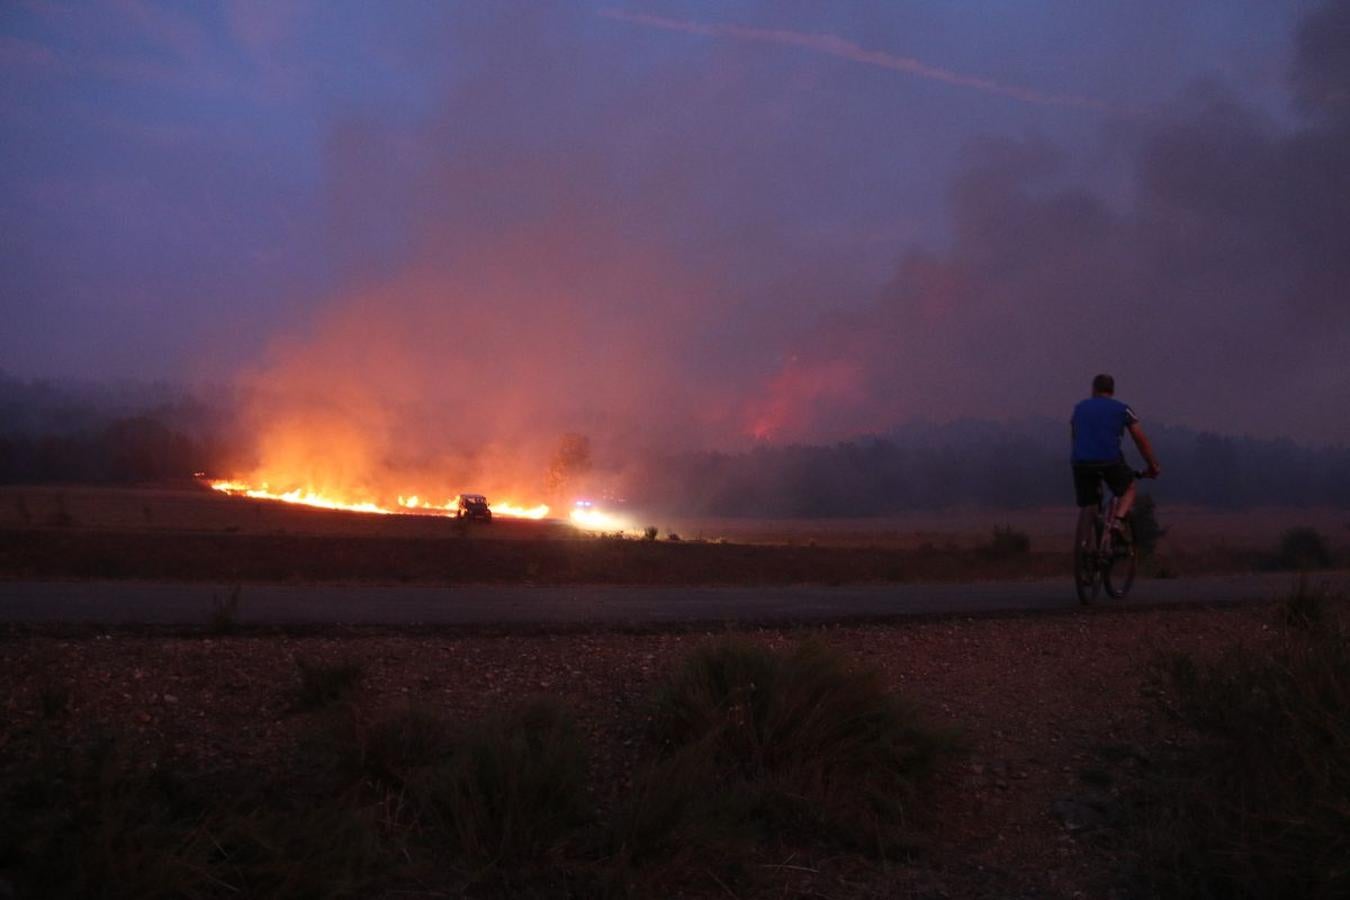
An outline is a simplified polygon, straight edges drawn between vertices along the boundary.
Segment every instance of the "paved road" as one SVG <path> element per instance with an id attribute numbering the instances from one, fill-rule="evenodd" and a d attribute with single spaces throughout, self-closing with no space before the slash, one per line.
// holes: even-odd
<path id="1" fill-rule="evenodd" d="M 373 625 L 650 625 L 682 622 L 777 621 L 816 621 L 885 616 L 1072 609 L 1078 606 L 1069 579 L 1021 582 L 833 587 L 707 587 L 685 588 L 589 586 L 538 587 L 516 586 L 319 586 L 245 585 L 240 592 L 238 619 L 243 624 L 276 625 L 352 624 Z M 209 622 L 215 600 L 230 593 L 219 585 L 112 582 L 38 582 L 0 581 L 0 622 L 193 625 Z M 1099 600 L 1102 607 L 1192 603 L 1205 604 L 1263 600 L 1287 594 L 1295 581 L 1288 573 L 1140 581 L 1128 601 Z M 1350 589 L 1350 572 L 1317 575 L 1338 593 Z"/>

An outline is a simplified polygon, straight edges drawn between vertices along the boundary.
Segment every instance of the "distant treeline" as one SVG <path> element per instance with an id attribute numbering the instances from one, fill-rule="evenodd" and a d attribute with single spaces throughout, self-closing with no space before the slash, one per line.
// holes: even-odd
<path id="1" fill-rule="evenodd" d="M 0 484 L 57 482 L 122 483 L 186 478 L 211 466 L 217 455 L 210 433 L 214 415 L 207 406 L 165 385 L 118 384 L 110 386 L 69 382 L 23 381 L 0 374 Z"/>
<path id="2" fill-rule="evenodd" d="M 677 454 L 648 462 L 634 480 L 634 501 L 644 507 L 695 515 L 787 517 L 879 516 L 911 510 L 973 505 L 1009 508 L 1072 504 L 1066 424 L 1043 421 L 1016 426 L 984 422 L 908 426 L 890 435 L 821 446 L 763 446 L 748 452 Z M 1164 477 L 1147 488 L 1159 501 L 1226 507 L 1273 505 L 1350 507 L 1350 448 L 1305 448 L 1288 441 L 1227 437 L 1180 428 L 1151 428 L 1151 436 L 1164 467 Z M 1131 447 L 1130 458 L 1140 465 Z"/>
<path id="3" fill-rule="evenodd" d="M 96 429 L 72 434 L 36 436 L 0 434 L 0 484 L 65 482 L 88 483 L 129 483 L 189 478 L 196 472 L 210 467 L 211 451 L 199 440 L 171 429 L 150 417 L 133 417 L 113 421 Z"/>
<path id="4" fill-rule="evenodd" d="M 1044 419 L 1026 419 L 1011 423 L 965 421 L 943 424 L 910 423 L 887 434 L 829 445 L 762 446 L 745 452 L 648 453 L 628 462 L 627 495 L 636 507 L 690 515 L 769 517 L 835 517 L 872 516 L 964 505 L 1012 508 L 1071 504 L 1067 423 Z M 190 478 L 197 471 L 221 472 L 221 461 L 237 457 L 238 448 L 228 448 L 229 415 L 164 386 L 114 388 L 17 381 L 0 374 L 0 484 L 55 482 L 124 483 Z M 1306 448 L 1290 441 L 1223 436 L 1176 427 L 1150 426 L 1149 431 L 1164 467 L 1164 478 L 1147 488 L 1161 501 L 1224 507 L 1267 505 L 1350 507 L 1350 447 Z M 1127 439 L 1129 459 L 1139 462 Z"/>

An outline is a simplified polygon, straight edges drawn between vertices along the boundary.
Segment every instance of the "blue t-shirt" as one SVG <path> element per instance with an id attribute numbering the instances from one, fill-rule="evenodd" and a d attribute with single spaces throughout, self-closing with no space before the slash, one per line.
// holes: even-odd
<path id="1" fill-rule="evenodd" d="M 1074 409 L 1071 421 L 1073 440 L 1072 463 L 1115 462 L 1123 459 L 1121 440 L 1126 427 L 1140 421 L 1132 409 L 1124 403 L 1107 396 L 1094 396 L 1078 403 Z"/>

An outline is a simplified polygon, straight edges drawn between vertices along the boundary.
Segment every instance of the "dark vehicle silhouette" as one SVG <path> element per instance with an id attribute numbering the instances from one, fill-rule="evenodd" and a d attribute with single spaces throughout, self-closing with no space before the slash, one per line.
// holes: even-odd
<path id="1" fill-rule="evenodd" d="M 490 522 L 492 518 L 492 514 L 485 496 L 478 494 L 461 494 L 458 499 L 456 517 L 464 520 Z"/>

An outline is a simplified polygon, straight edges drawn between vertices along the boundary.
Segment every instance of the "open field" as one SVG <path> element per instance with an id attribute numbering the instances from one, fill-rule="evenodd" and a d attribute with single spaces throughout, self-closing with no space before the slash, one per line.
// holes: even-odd
<path id="1" fill-rule="evenodd" d="M 472 886 L 479 896 L 592 896 L 598 882 L 621 870 L 620 884 L 605 882 L 610 896 L 769 897 L 1129 897 L 1136 893 L 1137 844 L 1130 834 L 1139 786 L 1188 734 L 1165 710 L 1173 700 L 1156 664 L 1167 653 L 1203 662 L 1242 646 L 1258 653 L 1282 637 L 1276 608 L 1260 607 L 932 621 L 886 625 L 751 630 L 744 635 L 754 643 L 784 651 L 808 637 L 879 673 L 885 688 L 903 697 L 930 726 L 961 735 L 907 816 L 908 849 L 881 856 L 818 836 L 773 832 L 748 843 L 731 840 L 676 864 L 659 856 L 622 862 L 579 838 L 549 846 L 542 869 L 521 868 L 523 882 L 499 882 L 431 846 L 387 798 L 366 824 L 383 860 L 353 896 L 445 896 Z M 12 792 L 25 764 L 55 747 L 80 747 L 97 738 L 115 737 L 131 772 L 153 765 L 191 783 L 277 785 L 266 803 L 278 810 L 303 808 L 311 791 L 324 790 L 324 758 L 334 752 L 333 722 L 369 722 L 386 710 L 426 710 L 458 727 L 542 693 L 573 717 L 585 755 L 583 830 L 600 828 L 628 799 L 653 753 L 651 716 L 661 683 L 709 633 L 528 635 L 420 634 L 398 631 L 222 636 L 191 632 L 153 638 L 129 632 L 30 631 L 11 629 L 0 638 L 0 682 L 6 686 L 6 714 L 0 727 L 0 788 Z M 332 674 L 332 701 L 297 699 L 315 671 Z M 308 878 L 346 877 L 350 872 L 307 871 L 322 864 L 300 858 L 289 863 Z"/>
<path id="2" fill-rule="evenodd" d="M 454 521 L 433 517 L 405 515 L 380 516 L 309 508 L 293 504 L 224 496 L 194 483 L 172 486 L 125 488 L 84 486 L 0 486 L 0 529 L 63 528 L 144 533 L 187 532 L 280 535 L 330 535 L 399 538 L 441 538 L 458 535 Z M 634 513 L 636 527 L 657 526 L 663 539 L 672 531 L 685 539 L 757 544 L 873 547 L 916 549 L 925 546 L 970 548 L 986 540 L 994 527 L 1006 525 L 1030 536 L 1035 550 L 1059 549 L 1071 541 L 1075 511 L 1067 506 L 1032 509 L 957 509 L 913 512 L 902 516 L 871 518 L 761 520 L 750 518 L 684 518 Z M 1313 526 L 1342 550 L 1350 546 L 1350 509 L 1267 508 L 1227 510 L 1165 505 L 1160 511 L 1161 522 L 1168 530 L 1163 549 L 1186 553 L 1225 547 L 1239 550 L 1268 548 L 1291 526 Z M 584 537 L 564 522 L 499 519 L 487 528 L 469 533 L 503 539 L 567 539 Z"/>
<path id="3" fill-rule="evenodd" d="M 284 503 L 228 497 L 200 488 L 9 487 L 0 490 L 0 578 L 114 578 L 227 582 L 484 584 L 491 583 L 696 585 L 701 584 L 838 584 L 1039 578 L 1066 573 L 1072 510 L 936 512 L 895 519 L 780 522 L 733 520 L 676 523 L 654 541 L 603 539 L 552 521 L 502 520 L 479 526 L 443 518 L 406 515 L 383 516 L 312 509 Z M 1259 510 L 1228 513 L 1164 509 L 1159 516 L 1167 530 L 1153 571 L 1172 576 L 1251 571 L 1260 567 L 1284 529 L 1297 524 L 1318 527 L 1342 561 L 1350 550 L 1342 510 Z M 1029 536 L 1030 550 L 1009 552 L 990 546 L 993 529 L 1005 525 Z M 666 538 L 678 526 L 683 541 Z"/>

